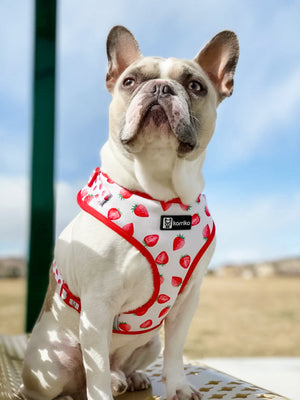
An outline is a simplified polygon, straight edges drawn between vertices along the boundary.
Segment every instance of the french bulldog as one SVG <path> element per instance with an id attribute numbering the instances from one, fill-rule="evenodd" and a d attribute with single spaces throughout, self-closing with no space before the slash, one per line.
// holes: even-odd
<path id="1" fill-rule="evenodd" d="M 105 85 L 112 96 L 109 112 L 109 137 L 101 151 L 102 166 L 94 171 L 87 185 L 79 192 L 78 202 L 82 210 L 60 235 L 56 243 L 49 285 L 42 310 L 31 335 L 25 357 L 19 398 L 31 400 L 71 399 L 76 400 L 110 400 L 124 392 L 147 389 L 152 385 L 143 370 L 158 357 L 161 350 L 159 331 L 164 326 L 163 376 L 168 400 L 198 400 L 202 397 L 198 390 L 189 384 L 184 374 L 183 349 L 189 327 L 198 303 L 201 282 L 215 249 L 215 227 L 203 194 L 204 180 L 201 172 L 205 157 L 206 148 L 214 132 L 218 104 L 233 93 L 233 78 L 239 55 L 238 37 L 231 31 L 219 32 L 191 61 L 174 58 L 143 57 L 134 36 L 124 26 L 114 26 L 107 38 L 108 67 Z"/>

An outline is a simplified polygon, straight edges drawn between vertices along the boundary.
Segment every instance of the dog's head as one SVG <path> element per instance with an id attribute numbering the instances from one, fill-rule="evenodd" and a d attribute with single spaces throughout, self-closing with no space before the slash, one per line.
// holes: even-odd
<path id="1" fill-rule="evenodd" d="M 147 179 L 153 180 L 154 170 L 165 176 L 168 169 L 172 176 L 180 163 L 184 166 L 188 162 L 203 164 L 205 149 L 213 134 L 216 120 L 216 110 L 219 103 L 233 93 L 233 77 L 239 54 L 239 47 L 236 35 L 230 31 L 224 31 L 216 35 L 198 54 L 193 60 L 184 60 L 173 58 L 165 59 L 157 57 L 143 57 L 134 36 L 125 27 L 117 26 L 110 31 L 107 42 L 108 70 L 106 80 L 106 85 L 113 98 L 110 108 L 110 140 L 115 148 L 128 160 L 133 160 L 137 166 L 135 173 L 142 188 L 149 192 L 153 186 L 147 184 Z M 174 195 L 181 195 L 180 190 L 173 190 Z M 145 178 L 147 170 L 152 177 Z M 174 187 L 174 175 L 170 180 Z M 161 164 L 161 172 L 157 164 Z M 168 198 L 171 194 L 162 196 Z M 154 195 L 158 193 L 148 193 Z"/>

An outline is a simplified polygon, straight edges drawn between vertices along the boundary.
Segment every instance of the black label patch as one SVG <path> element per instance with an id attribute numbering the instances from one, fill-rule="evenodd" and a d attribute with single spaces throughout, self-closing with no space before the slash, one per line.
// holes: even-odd
<path id="1" fill-rule="evenodd" d="M 192 216 L 188 215 L 163 215 L 165 216 L 161 216 L 160 229 L 161 230 L 190 230 L 192 226 Z"/>

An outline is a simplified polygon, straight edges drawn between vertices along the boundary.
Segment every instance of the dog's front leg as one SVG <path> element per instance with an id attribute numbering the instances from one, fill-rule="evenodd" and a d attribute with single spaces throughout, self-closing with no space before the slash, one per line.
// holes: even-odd
<path id="1" fill-rule="evenodd" d="M 87 391 L 87 400 L 112 400 L 110 371 L 109 354 L 109 349 L 112 332 L 113 317 L 112 310 L 102 301 L 97 298 L 89 298 L 85 297 L 82 301 L 82 309 L 80 319 L 80 339 L 84 366 L 86 375 Z"/>
<path id="2" fill-rule="evenodd" d="M 183 361 L 183 351 L 186 338 L 189 328 L 192 319 L 198 304 L 200 289 L 200 285 L 196 284 L 191 287 L 188 286 L 179 297 L 166 319 L 164 327 L 165 331 L 164 365 L 163 372 L 163 378 L 165 383 L 167 396 L 167 400 L 197 400 L 201 399 L 201 394 L 193 387 L 189 384 L 185 376 Z"/>

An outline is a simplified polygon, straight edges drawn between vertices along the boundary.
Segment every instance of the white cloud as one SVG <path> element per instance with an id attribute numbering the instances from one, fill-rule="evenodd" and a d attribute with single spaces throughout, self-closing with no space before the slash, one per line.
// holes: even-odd
<path id="1" fill-rule="evenodd" d="M 22 174 L 26 174 L 28 170 L 29 166 L 29 139 L 28 141 L 29 135 L 24 134 L 25 132 L 21 129 L 14 129 L 13 127 L 3 128 L 0 120 L 0 160 L 1 172 L 3 173 L 7 171 L 12 175 L 14 174 L 18 176 L 22 170 Z"/>
<path id="2" fill-rule="evenodd" d="M 76 197 L 78 192 L 84 185 L 75 185 L 77 184 L 72 185 L 68 183 L 60 181 L 56 185 L 56 238 L 60 234 L 63 229 L 67 226 L 80 210 L 77 204 Z"/>
<path id="3" fill-rule="evenodd" d="M 28 181 L 22 177 L 0 175 L 0 253 L 7 255 L 23 255 L 26 251 L 27 244 L 25 239 L 28 231 L 29 211 Z"/>
<path id="4" fill-rule="evenodd" d="M 217 246 L 215 255 L 213 261 L 214 266 L 232 262 L 237 263 L 273 259 L 295 255 L 300 256 L 300 235 L 299 231 L 300 221 L 300 192 L 296 192 L 291 194 L 285 193 L 256 198 L 250 192 L 248 197 L 243 196 L 242 199 L 230 197 L 234 199 L 232 203 L 226 202 L 221 203 L 215 202 L 212 208 L 212 214 L 215 218 L 217 231 Z M 216 199 L 222 196 L 215 196 Z M 223 195 L 223 199 L 227 197 Z"/>
<path id="5" fill-rule="evenodd" d="M 0 175 L 0 254 L 5 256 L 14 255 L 26 256 L 28 248 L 29 228 L 30 198 L 30 190 L 28 178 L 14 176 Z M 69 184 L 65 182 L 58 182 L 56 185 L 56 236 L 60 233 L 65 226 L 69 223 L 79 210 L 76 201 L 76 195 L 80 186 Z"/>

